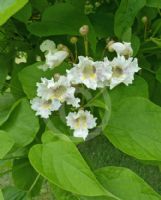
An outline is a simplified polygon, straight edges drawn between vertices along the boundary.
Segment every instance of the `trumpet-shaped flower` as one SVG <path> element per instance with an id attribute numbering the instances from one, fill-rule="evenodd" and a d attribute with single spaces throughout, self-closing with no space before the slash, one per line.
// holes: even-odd
<path id="1" fill-rule="evenodd" d="M 59 101 L 57 100 L 45 100 L 41 98 L 37 97 L 35 98 L 30 101 L 31 105 L 31 107 L 35 112 L 36 110 L 36 115 L 38 115 L 42 117 L 43 118 L 47 118 L 51 115 L 52 111 L 55 111 L 59 109 L 61 105 Z"/>
<path id="2" fill-rule="evenodd" d="M 70 112 L 66 118 L 67 122 L 67 124 L 70 128 L 74 130 L 74 136 L 77 137 L 81 137 L 85 140 L 88 135 L 89 131 L 88 129 L 92 129 L 92 128 L 96 127 L 96 118 L 94 118 L 92 114 L 88 111 L 80 110 L 76 113 L 77 112 Z"/>
<path id="3" fill-rule="evenodd" d="M 74 65 L 74 66 L 71 70 L 67 71 L 68 75 L 67 76 L 71 83 L 76 84 L 82 83 L 87 86 L 86 87 L 94 90 L 98 87 L 102 87 L 101 81 L 102 83 L 106 78 L 111 76 L 111 72 L 109 68 L 107 68 L 104 62 L 95 62 L 89 58 L 87 57 L 79 56 L 79 63 Z"/>
<path id="4" fill-rule="evenodd" d="M 124 56 L 118 56 L 112 60 L 110 64 L 111 66 L 112 72 L 112 76 L 109 83 L 110 89 L 114 88 L 116 86 L 121 83 L 125 83 L 123 84 L 127 85 L 131 84 L 134 79 L 134 74 L 140 70 L 139 66 L 138 68 L 138 63 L 136 58 L 133 59 L 132 57 L 127 59 L 126 60 Z"/>
<path id="5" fill-rule="evenodd" d="M 131 55 L 132 57 L 133 51 L 131 45 L 131 43 L 123 42 L 124 43 L 118 42 L 114 42 L 116 43 L 112 43 L 110 46 L 110 48 L 114 50 L 117 54 L 117 55 L 130 57 Z"/>
<path id="6" fill-rule="evenodd" d="M 45 59 L 46 59 L 44 64 L 39 66 L 38 68 L 43 70 L 44 71 L 48 70 L 46 69 L 51 69 L 60 65 L 67 57 L 69 53 L 67 51 L 63 50 L 59 50 L 56 48 L 56 44 L 53 41 L 49 40 L 45 40 L 40 46 L 40 50 L 45 53 Z"/>
<path id="7" fill-rule="evenodd" d="M 37 95 L 43 99 L 46 100 L 57 100 L 61 103 L 66 102 L 66 103 L 75 107 L 79 107 L 80 98 L 75 98 L 74 94 L 75 92 L 75 88 L 73 87 L 71 87 L 71 85 L 68 79 L 64 76 L 60 76 L 58 80 L 56 81 L 54 81 L 54 79 L 49 80 L 45 78 L 40 79 L 43 81 L 41 83 L 37 83 Z"/>

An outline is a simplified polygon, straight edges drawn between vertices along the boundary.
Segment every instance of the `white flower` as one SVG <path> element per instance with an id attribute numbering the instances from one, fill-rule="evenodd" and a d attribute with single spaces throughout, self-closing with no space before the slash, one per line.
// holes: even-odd
<path id="1" fill-rule="evenodd" d="M 42 52 L 51 51 L 55 51 L 56 50 L 56 46 L 55 42 L 54 42 L 50 40 L 47 40 L 43 41 L 44 42 L 40 45 L 40 49 Z"/>
<path id="2" fill-rule="evenodd" d="M 141 69 L 138 67 L 138 63 L 136 58 L 133 58 L 131 57 L 127 59 L 126 60 L 124 56 L 118 56 L 112 60 L 110 64 L 111 66 L 112 72 L 112 76 L 110 80 L 110 89 L 114 88 L 117 85 L 121 83 L 124 83 L 126 85 L 131 84 L 134 79 L 134 75 L 136 71 L 137 72 Z"/>
<path id="3" fill-rule="evenodd" d="M 123 56 L 121 55 L 125 56 L 129 56 L 128 57 L 132 56 L 133 52 L 133 50 L 131 46 L 131 43 L 123 42 L 124 43 L 116 42 L 114 44 L 113 42 L 110 46 L 110 48 L 114 50 L 117 54 Z"/>
<path id="4" fill-rule="evenodd" d="M 68 54 L 68 52 L 66 51 L 62 51 L 63 50 L 59 51 L 54 51 L 56 52 L 49 51 L 45 56 L 46 60 L 46 64 L 50 69 L 58 66 L 67 58 Z"/>
<path id="5" fill-rule="evenodd" d="M 39 66 L 38 68 L 43 70 L 44 71 L 48 70 L 46 69 L 51 69 L 60 65 L 67 57 L 69 53 L 67 51 L 63 50 L 59 50 L 56 48 L 56 44 L 53 41 L 49 40 L 45 40 L 40 46 L 40 50 L 43 52 L 45 52 L 45 64 Z"/>
<path id="6" fill-rule="evenodd" d="M 35 112 L 36 110 L 36 115 L 40 115 L 43 118 L 48 118 L 49 116 L 50 114 L 51 116 L 52 111 L 55 111 L 59 109 L 61 105 L 59 101 L 55 100 L 51 101 L 53 100 L 49 100 L 47 101 L 42 99 L 38 97 L 35 98 L 30 101 L 31 105 L 31 107 Z"/>
<path id="7" fill-rule="evenodd" d="M 27 63 L 27 53 L 22 51 L 20 51 L 16 54 L 18 55 L 15 57 L 15 63 L 18 64 L 23 63 Z"/>
<path id="8" fill-rule="evenodd" d="M 92 114 L 91 115 L 89 111 L 86 111 L 80 110 L 76 113 L 77 112 L 70 112 L 66 118 L 67 121 L 67 125 L 71 127 L 70 128 L 74 130 L 74 136 L 77 137 L 81 137 L 85 140 L 88 135 L 88 129 L 92 129 L 92 128 L 96 127 L 96 118 L 94 118 Z"/>
<path id="9" fill-rule="evenodd" d="M 112 69 L 110 65 L 110 61 L 106 58 L 104 58 L 104 62 L 100 61 L 95 62 L 95 64 L 97 71 L 97 86 L 98 88 L 102 88 L 106 86 L 107 85 L 108 85 L 110 78 L 111 80 L 112 74 Z"/>
<path id="10" fill-rule="evenodd" d="M 80 98 L 75 98 L 74 94 L 75 92 L 75 88 L 73 87 L 71 87 L 71 85 L 68 79 L 64 76 L 60 76 L 58 80 L 56 81 L 54 81 L 54 79 L 49 80 L 45 78 L 42 78 L 41 81 L 42 81 L 41 83 L 37 83 L 37 95 L 45 100 L 57 100 L 61 103 L 65 102 L 66 100 L 66 103 L 75 107 L 79 107 Z"/>
<path id="11" fill-rule="evenodd" d="M 109 67 L 108 69 L 104 62 L 95 62 L 89 58 L 87 57 L 79 56 L 79 63 L 74 65 L 74 67 L 70 70 L 66 72 L 68 73 L 67 75 L 68 79 L 74 84 L 78 84 L 82 83 L 87 86 L 86 87 L 94 90 L 98 87 L 102 87 L 102 82 L 111 75 L 111 72 Z"/>

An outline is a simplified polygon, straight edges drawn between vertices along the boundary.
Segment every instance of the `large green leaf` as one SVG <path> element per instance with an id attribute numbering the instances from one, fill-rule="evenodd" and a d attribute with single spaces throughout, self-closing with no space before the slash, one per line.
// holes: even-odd
<path id="1" fill-rule="evenodd" d="M 107 187 L 111 192 L 117 196 L 122 200 L 160 200 L 161 198 L 161 196 L 154 191 L 147 183 L 133 172 L 130 170 L 126 168 L 116 167 L 107 167 L 99 169 L 96 171 L 96 175 L 98 179 L 106 189 Z"/>
<path id="2" fill-rule="evenodd" d="M 103 188 L 99 183 L 92 172 L 75 146 L 65 135 L 61 135 L 61 137 L 57 137 L 51 142 L 42 144 L 42 145 L 39 144 L 32 147 L 29 153 L 29 158 L 32 165 L 40 174 L 48 179 L 52 183 L 56 185 L 65 190 L 70 191 L 77 194 L 91 196 L 101 196 L 101 195 L 105 196 L 114 197 L 114 196 Z"/>
<path id="3" fill-rule="evenodd" d="M 120 102 L 120 103 L 116 110 L 113 110 L 110 118 L 109 123 L 105 130 L 105 134 L 115 147 L 119 148 L 122 151 L 126 153 L 139 159 L 146 160 L 154 160 L 161 161 L 161 122 L 160 124 L 161 118 L 161 108 L 148 100 L 140 97 L 130 97 L 132 98 L 127 98 Z"/>
<path id="4" fill-rule="evenodd" d="M 31 110 L 29 102 L 25 99 L 23 99 L 10 115 L 9 119 L 5 122 L 1 128 L 1 129 L 5 130 L 9 134 L 11 138 L 13 138 L 16 144 L 22 146 L 24 146 L 30 143 L 34 138 L 37 132 L 38 132 L 39 126 L 38 118 L 36 117 L 34 112 Z"/>
<path id="5" fill-rule="evenodd" d="M 27 23 L 32 14 L 32 10 L 31 3 L 26 4 L 19 12 L 17 12 L 14 16 L 14 18 L 22 22 Z"/>
<path id="6" fill-rule="evenodd" d="M 18 103 L 19 102 L 15 103 L 15 99 L 13 97 L 10 93 L 5 93 L 4 95 L 0 95 L 0 125 L 1 125 L 7 120 L 10 115 L 12 111 L 16 106 Z"/>
<path id="7" fill-rule="evenodd" d="M 24 6 L 28 1 L 29 0 L 0 0 L 0 25 L 4 24 L 9 18 Z"/>
<path id="8" fill-rule="evenodd" d="M 33 34 L 37 35 L 38 36 L 42 36 L 61 35 L 66 35 L 64 34 L 73 35 L 79 35 L 79 29 L 82 25 L 86 24 L 88 25 L 90 30 L 89 39 L 93 48 L 94 49 L 96 45 L 96 37 L 95 32 L 88 18 L 84 13 L 84 10 L 79 9 L 75 10 L 77 9 L 69 3 L 58 3 L 46 9 L 42 17 L 42 21 L 40 22 L 35 22 L 31 24 L 28 26 L 28 30 Z"/>
<path id="9" fill-rule="evenodd" d="M 110 166 L 112 167 L 106 167 L 98 169 L 95 173 L 97 177 L 100 182 L 104 187 L 109 189 L 112 193 L 119 197 L 122 200 L 160 200 L 161 196 L 154 191 L 146 182 L 129 169 L 121 167 L 116 167 Z M 66 191 L 64 191 L 57 187 L 53 187 L 54 194 L 56 198 L 56 199 L 61 200 L 110 200 L 109 198 L 105 197 L 93 197 L 77 196 L 73 194 Z"/>
<path id="10" fill-rule="evenodd" d="M 135 96 L 141 97 L 148 98 L 149 94 L 148 93 L 148 85 L 146 81 L 142 78 L 138 76 L 136 76 L 134 81 L 133 84 L 129 85 L 128 87 L 122 84 L 118 86 L 112 90 L 109 91 L 109 92 L 111 99 L 112 108 L 115 109 L 116 107 L 116 110 L 119 105 L 120 107 L 120 102 L 124 99 L 128 97 L 137 97 Z"/>
<path id="11" fill-rule="evenodd" d="M 131 27 L 137 14 L 139 10 L 145 6 L 146 2 L 146 0 L 121 0 L 120 6 L 119 6 L 118 10 L 117 10 L 115 15 L 114 30 L 115 33 L 118 38 L 122 39 L 124 38 L 125 40 L 125 35 L 127 35 L 127 33 Z"/>
<path id="12" fill-rule="evenodd" d="M 147 1 L 146 5 L 150 7 L 161 8 L 161 1 L 159 0 L 147 0 Z"/>
<path id="13" fill-rule="evenodd" d="M 13 139 L 8 136 L 6 132 L 2 131 L 0 131 L 0 159 L 2 159 L 9 151 L 12 147 L 14 143 Z"/>
<path id="14" fill-rule="evenodd" d="M 29 191 L 31 188 L 31 191 L 30 192 L 35 195 L 36 193 L 37 195 L 40 191 L 41 186 L 42 182 L 42 180 L 40 176 L 38 175 L 29 162 L 28 159 L 25 158 L 16 160 L 13 162 L 12 175 L 14 183 L 14 184 L 16 187 L 25 191 Z M 34 184 L 35 180 L 37 180 L 36 183 L 32 189 L 33 182 Z"/>

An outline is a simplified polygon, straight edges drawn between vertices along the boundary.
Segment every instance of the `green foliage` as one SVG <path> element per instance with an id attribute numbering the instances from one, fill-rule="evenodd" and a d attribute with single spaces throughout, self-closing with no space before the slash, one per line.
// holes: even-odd
<path id="1" fill-rule="evenodd" d="M 155 200 L 159 200 L 161 197 L 161 196 L 157 194 L 154 190 L 132 171 L 126 168 L 112 167 L 107 167 L 99 169 L 96 171 L 96 175 L 98 179 L 103 185 L 105 188 L 109 188 L 109 189 L 111 192 L 119 197 L 123 200 L 129 200 L 129 199 L 133 200 L 137 199 L 142 200 L 151 200 L 151 199 Z"/>
<path id="2" fill-rule="evenodd" d="M 125 0 L 122 0 L 120 5 L 115 15 L 114 31 L 115 31 L 116 36 L 120 39 L 126 39 L 127 41 L 131 41 L 131 27 L 137 14 L 140 10 L 142 8 L 145 6 L 146 2 L 145 0 L 133 0 L 129 1 Z M 127 40 L 126 38 L 127 36 Z"/>
<path id="3" fill-rule="evenodd" d="M 160 143 L 161 137 L 160 139 L 161 132 L 160 134 L 161 128 L 160 122 L 161 116 L 161 111 L 160 107 L 152 103 L 148 100 L 140 97 L 133 97 L 127 98 L 121 101 L 117 109 L 112 112 L 110 120 L 108 125 L 105 131 L 105 134 L 114 145 L 122 151 L 139 159 L 146 160 L 154 160 L 159 161 L 161 160 L 160 153 Z"/>
<path id="4" fill-rule="evenodd" d="M 113 195 L 111 194 L 102 187 L 96 179 L 94 175 L 88 166 L 83 159 L 79 152 L 75 146 L 68 138 L 63 135 L 59 137 L 55 136 L 54 141 L 45 143 L 41 145 L 36 145 L 30 150 L 29 157 L 30 160 L 35 169 L 43 176 L 47 178 L 50 182 L 55 184 L 62 188 L 77 194 L 91 196 L 98 196 L 100 195 L 112 197 Z M 72 175 L 72 183 L 70 179 Z M 74 187 L 79 184 L 79 187 Z M 51 131 L 50 134 L 54 134 Z M 73 175 L 74 172 L 74 177 Z"/>
<path id="5" fill-rule="evenodd" d="M 0 179 L 12 171 L 12 186 L 8 186 L 2 181 L 2 193 L 0 190 L 0 200 L 30 200 L 39 195 L 46 185 L 52 190 L 53 200 L 161 200 L 161 196 L 151 188 L 155 188 L 161 195 L 160 185 L 161 137 L 161 17 L 161 0 L 79 0 L 0 0 L 0 134 Z M 141 70 L 134 78 L 133 83 L 127 86 L 121 84 L 112 90 L 105 88 L 94 91 L 87 88 L 82 85 L 71 85 L 76 88 L 76 96 L 81 98 L 81 109 L 88 109 L 97 119 L 97 127 L 90 132 L 85 142 L 80 138 L 73 137 L 73 131 L 66 125 L 66 117 L 69 112 L 76 112 L 76 109 L 66 103 L 48 119 L 40 119 L 31 108 L 30 100 L 37 96 L 37 84 L 44 77 L 49 79 L 61 75 L 66 75 L 66 71 L 70 69 L 78 60 L 79 55 L 85 56 L 85 52 L 96 61 L 108 57 L 111 61 L 117 53 L 111 51 L 109 44 L 113 40 L 117 42 L 131 42 L 133 50 L 133 57 L 137 57 Z M 51 70 L 43 71 L 39 67 L 44 64 L 46 53 L 40 52 L 40 44 L 47 39 L 53 40 L 57 47 L 62 48 L 61 44 L 68 48 L 69 57 L 57 67 Z M 27 63 L 16 63 L 15 58 L 20 59 L 19 52 L 27 52 Z M 78 30 L 84 25 L 88 25 L 89 31 L 87 37 L 82 36 Z M 76 44 L 71 42 L 73 35 L 78 40 Z"/>
<path id="6" fill-rule="evenodd" d="M 47 8 L 43 14 L 41 22 L 35 22 L 28 26 L 28 30 L 32 33 L 39 36 L 43 36 L 60 35 L 68 34 L 69 35 L 79 35 L 79 31 L 78 31 L 81 26 L 85 24 L 89 25 L 90 31 L 91 33 L 89 39 L 93 48 L 94 49 L 95 49 L 96 43 L 96 35 L 92 25 L 91 24 L 88 18 L 84 14 L 81 10 L 77 10 L 77 14 L 75 11 L 76 8 L 72 5 L 67 3 L 59 3 L 51 7 Z"/>
<path id="7" fill-rule="evenodd" d="M 4 24 L 9 18 L 24 6 L 28 1 L 29 0 L 20 0 L 22 1 L 18 0 L 1 0 L 0 3 L 1 7 L 0 8 L 0 25 Z"/>
<path id="8" fill-rule="evenodd" d="M 39 124 L 38 120 L 34 114 L 34 112 L 32 111 L 28 102 L 26 99 L 22 99 L 15 109 L 14 112 L 12 112 L 7 122 L 2 125 L 1 129 L 7 131 L 8 135 L 15 141 L 15 144 L 22 147 L 22 146 L 26 146 L 28 144 L 32 142 L 37 133 L 39 128 Z"/>
<path id="9" fill-rule="evenodd" d="M 14 141 L 8 136 L 6 132 L 2 131 L 0 131 L 0 147 L 1 145 L 0 154 L 0 159 L 2 159 L 9 151 L 12 147 L 14 143 Z"/>

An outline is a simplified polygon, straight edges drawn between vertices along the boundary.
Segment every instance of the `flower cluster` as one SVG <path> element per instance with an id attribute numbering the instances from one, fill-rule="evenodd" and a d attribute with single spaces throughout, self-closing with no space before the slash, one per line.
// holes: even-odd
<path id="1" fill-rule="evenodd" d="M 109 60 L 106 56 L 102 61 L 94 61 L 91 57 L 78 56 L 78 64 L 73 64 L 73 67 L 69 70 L 67 70 L 66 76 L 57 76 L 49 80 L 45 78 L 41 78 L 41 82 L 37 84 L 37 97 L 31 100 L 32 109 L 36 111 L 36 115 L 39 115 L 43 118 L 47 118 L 51 115 L 53 111 L 57 111 L 61 107 L 62 103 L 66 102 L 66 104 L 70 105 L 76 108 L 79 108 L 80 98 L 75 97 L 75 93 L 76 89 L 74 85 L 83 84 L 88 88 L 94 90 L 101 88 L 108 87 L 112 89 L 121 83 L 127 85 L 131 84 L 134 78 L 134 74 L 140 70 L 138 64 L 137 59 L 132 57 L 133 51 L 130 43 L 122 42 L 124 43 L 116 42 L 112 42 L 109 47 L 110 51 L 115 51 L 117 55 L 113 60 Z M 85 110 L 79 109 L 78 112 L 70 112 L 66 118 L 67 124 L 70 128 L 74 130 L 74 137 L 80 137 L 86 139 L 88 133 L 88 129 L 96 128 L 96 120 L 90 112 Z M 41 45 L 40 48 L 42 52 L 45 52 L 45 58 L 46 60 L 44 65 L 39 67 L 44 70 L 53 68 L 59 66 L 67 57 L 69 53 L 65 50 L 57 50 L 55 43 L 49 40 L 45 40 Z"/>

